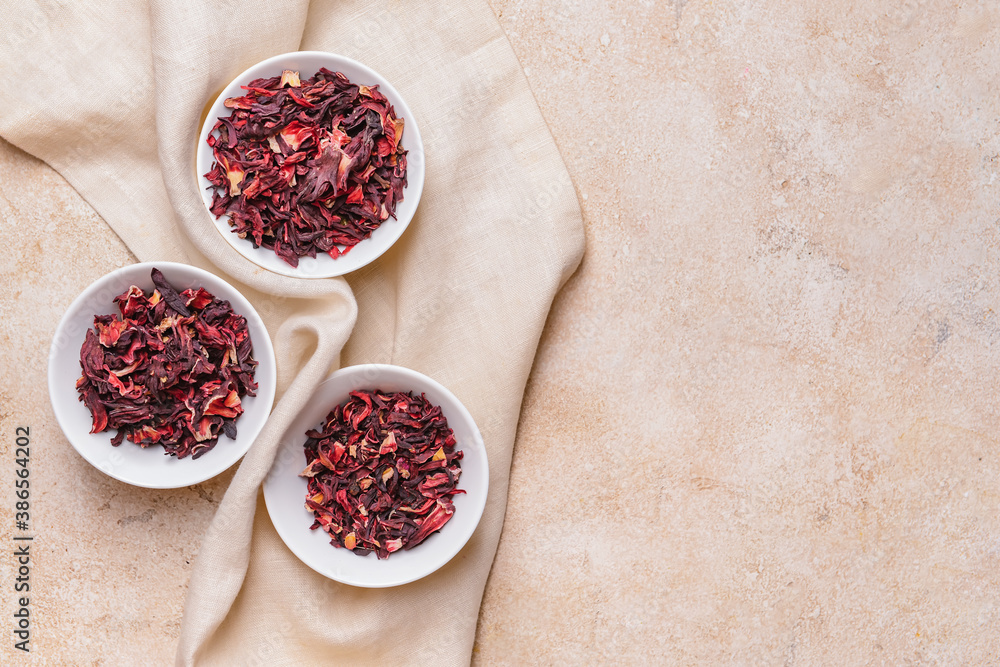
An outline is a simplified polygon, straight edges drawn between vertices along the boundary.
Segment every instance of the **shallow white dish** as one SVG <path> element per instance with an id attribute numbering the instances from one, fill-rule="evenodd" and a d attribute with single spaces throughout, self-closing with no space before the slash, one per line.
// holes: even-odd
<path id="1" fill-rule="evenodd" d="M 320 385 L 314 395 L 283 436 L 275 461 L 263 485 L 267 508 L 276 530 L 290 550 L 313 570 L 333 580 L 360 587 L 379 588 L 406 584 L 432 573 L 450 561 L 464 546 L 475 531 L 486 504 L 489 480 L 487 455 L 480 433 L 470 414 L 457 398 L 441 384 L 418 372 L 398 366 L 368 364 L 342 368 Z M 330 538 L 322 529 L 312 530 L 313 514 L 305 508 L 307 481 L 298 474 L 307 466 L 303 448 L 307 438 L 304 432 L 318 426 L 335 406 L 347 400 L 352 390 L 377 389 L 385 391 L 411 391 L 416 394 L 424 393 L 429 401 L 440 406 L 457 441 L 456 450 L 464 451 L 458 488 L 467 492 L 453 496 L 455 513 L 442 529 L 409 551 L 397 551 L 381 561 L 372 553 L 362 556 L 330 544 Z"/>
<path id="2" fill-rule="evenodd" d="M 273 347 L 262 320 L 249 302 L 233 287 L 213 274 L 192 266 L 169 262 L 150 262 L 131 265 L 114 271 L 94 282 L 75 299 L 64 315 L 55 333 L 49 354 L 48 379 L 50 398 L 58 423 L 73 447 L 90 463 L 115 479 L 137 486 L 152 488 L 178 488 L 202 482 L 227 470 L 244 455 L 259 433 L 272 409 L 276 382 L 276 367 Z M 229 301 L 234 311 L 246 317 L 253 347 L 253 356 L 258 362 L 255 377 L 258 387 L 256 396 L 243 398 L 244 413 L 236 420 L 237 438 L 233 441 L 223 435 L 214 448 L 195 460 L 188 457 L 180 460 L 167 454 L 159 447 L 142 448 L 126 440 L 117 448 L 110 443 L 114 430 L 91 434 L 92 415 L 80 399 L 74 383 L 81 375 L 80 352 L 87 330 L 93 326 L 94 315 L 119 313 L 113 299 L 134 284 L 149 293 L 153 288 L 150 272 L 155 266 L 178 291 L 193 287 L 203 287 L 218 298 Z"/>
<path id="3" fill-rule="evenodd" d="M 346 57 L 326 52 L 303 51 L 278 55 L 252 66 L 237 77 L 223 90 L 210 109 L 200 132 L 196 154 L 197 184 L 209 215 L 221 235 L 242 255 L 263 268 L 284 275 L 303 278 L 323 278 L 337 276 L 359 269 L 380 257 L 403 233 L 417 209 L 424 183 L 424 151 L 419 129 L 408 106 L 400 95 L 386 79 L 365 65 Z M 322 252 L 316 258 L 302 257 L 297 267 L 292 267 L 270 250 L 261 247 L 256 249 L 249 240 L 241 239 L 231 231 L 228 214 L 217 218 L 210 212 L 212 201 L 211 183 L 204 176 L 212 167 L 214 156 L 206 141 L 219 117 L 228 117 L 232 110 L 224 106 L 225 99 L 246 94 L 240 87 L 255 79 L 277 76 L 284 70 L 298 71 L 302 80 L 311 77 L 322 67 L 345 74 L 353 83 L 371 86 L 376 84 L 393 106 L 397 116 L 405 120 L 401 144 L 407 151 L 407 184 L 403 192 L 403 198 L 396 206 L 396 218 L 389 217 L 366 239 L 357 244 L 346 254 L 335 259 Z"/>

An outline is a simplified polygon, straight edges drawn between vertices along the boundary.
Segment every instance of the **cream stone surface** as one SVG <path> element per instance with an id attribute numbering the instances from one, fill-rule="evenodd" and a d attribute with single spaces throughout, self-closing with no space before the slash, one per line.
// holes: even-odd
<path id="1" fill-rule="evenodd" d="M 588 248 L 584 263 L 557 300 L 541 345 L 522 411 L 503 536 L 483 602 L 473 659 L 476 664 L 887 664 L 995 664 L 1000 661 L 1000 542 L 997 375 L 1000 364 L 1000 83 L 1000 10 L 991 2 L 712 2 L 559 2 L 492 0 L 570 171 L 586 220 Z M 172 662 L 187 579 L 201 536 L 231 476 L 173 492 L 130 488 L 93 469 L 68 446 L 52 416 L 45 383 L 48 346 L 62 311 L 89 281 L 134 258 L 88 206 L 51 168 L 0 143 L 0 225 L 9 244 L 2 265 L 0 404 L 4 536 L 13 534 L 13 428 L 32 428 L 33 651 L 24 664 L 160 665 Z M 14 611 L 10 558 L 0 569 L 4 619 Z M 15 657 L 5 620 L 0 663 Z"/>

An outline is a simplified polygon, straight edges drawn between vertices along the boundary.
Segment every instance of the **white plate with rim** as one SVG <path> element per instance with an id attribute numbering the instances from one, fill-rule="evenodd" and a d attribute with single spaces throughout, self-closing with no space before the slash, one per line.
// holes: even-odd
<path id="1" fill-rule="evenodd" d="M 226 471 L 245 454 L 259 433 L 270 413 L 275 393 L 276 369 L 274 350 L 262 320 L 251 304 L 232 286 L 213 274 L 193 266 L 170 262 L 147 262 L 127 266 L 108 273 L 91 284 L 72 302 L 57 327 L 50 350 L 48 366 L 48 381 L 50 398 L 58 423 L 71 444 L 84 459 L 113 478 L 132 485 L 150 488 L 178 488 L 199 483 Z M 80 351 L 87 332 L 92 327 L 95 315 L 120 313 L 113 299 L 135 285 L 149 293 L 154 288 L 149 272 L 156 267 L 179 292 L 189 288 L 203 287 L 217 298 L 229 301 L 234 311 L 246 318 L 253 347 L 253 357 L 259 362 L 254 375 L 258 386 L 255 397 L 247 396 L 240 400 L 245 411 L 235 422 L 238 437 L 233 441 L 223 435 L 212 449 L 195 460 L 190 457 L 182 459 L 167 454 L 158 446 L 144 448 L 126 440 L 117 448 L 110 443 L 115 429 L 91 434 L 92 414 L 80 399 L 74 383 L 81 376 Z"/>
<path id="2" fill-rule="evenodd" d="M 235 78 L 220 94 L 210 109 L 200 132 L 196 154 L 197 184 L 208 213 L 221 235 L 242 255 L 259 266 L 279 274 L 303 278 L 325 278 L 339 276 L 358 269 L 374 261 L 390 248 L 406 229 L 417 209 L 424 183 L 424 150 L 419 130 L 409 107 L 393 86 L 381 75 L 359 62 L 341 55 L 318 51 L 300 51 L 274 56 L 251 67 Z M 270 250 L 262 247 L 255 248 L 250 240 L 242 239 L 231 231 L 228 214 L 216 219 L 210 210 L 212 202 L 212 185 L 204 176 L 212 167 L 214 156 L 207 139 L 218 119 L 229 116 L 232 110 L 225 107 L 224 100 L 246 94 L 240 87 L 256 79 L 281 75 L 283 70 L 299 71 L 301 79 L 311 78 L 322 67 L 345 74 L 352 83 L 371 86 L 377 85 L 395 109 L 396 115 L 405 121 L 401 145 L 407 152 L 407 184 L 403 192 L 403 199 L 396 204 L 396 218 L 389 217 L 367 238 L 360 242 L 347 253 L 335 259 L 324 253 L 318 253 L 316 258 L 301 257 L 297 267 L 292 267 Z"/>
<path id="3" fill-rule="evenodd" d="M 489 473 L 487 456 L 481 435 L 470 413 L 447 388 L 425 375 L 404 367 L 378 364 L 366 364 L 342 368 L 322 383 L 283 436 L 275 460 L 263 486 L 266 505 L 275 529 L 292 552 L 313 570 L 331 579 L 358 587 L 379 588 L 402 585 L 429 575 L 449 562 L 465 545 L 473 534 L 483 513 L 488 495 Z M 315 517 L 305 506 L 307 481 L 298 474 L 307 466 L 303 448 L 307 438 L 306 431 L 318 427 L 333 408 L 347 400 L 352 390 L 376 389 L 388 392 L 411 391 L 416 395 L 423 393 L 432 404 L 440 406 L 456 439 L 456 450 L 464 451 L 458 487 L 466 492 L 452 497 L 455 508 L 452 518 L 438 531 L 410 550 L 397 551 L 380 561 L 373 552 L 363 556 L 330 544 L 330 538 L 322 528 L 310 530 Z"/>

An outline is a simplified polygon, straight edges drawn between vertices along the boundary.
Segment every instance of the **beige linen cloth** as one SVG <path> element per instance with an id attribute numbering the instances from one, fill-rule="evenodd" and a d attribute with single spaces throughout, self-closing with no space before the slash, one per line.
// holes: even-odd
<path id="1" fill-rule="evenodd" d="M 360 0 L 302 2 L 60 2 L 6 4 L 2 51 L 0 135 L 54 167 L 88 200 L 140 260 L 176 260 L 201 265 L 233 281 L 261 311 L 279 354 L 279 399 L 267 426 L 240 466 L 202 543 L 190 583 L 176 660 L 178 664 L 273 665 L 350 664 L 459 664 L 470 660 L 478 609 L 503 522 L 509 466 L 522 394 L 552 297 L 580 260 L 583 247 L 581 218 L 572 186 L 508 43 L 486 2 L 364 2 Z M 271 274 L 242 259 L 217 233 L 201 203 L 193 170 L 195 142 L 204 108 L 235 75 L 263 58 L 293 50 L 329 50 L 359 59 L 386 76 L 408 101 L 424 136 L 427 178 L 418 214 L 400 241 L 381 260 L 345 279 L 299 280 Z M 276 535 L 258 492 L 284 430 L 315 387 L 338 364 L 392 362 L 428 373 L 453 390 L 472 412 L 482 430 L 490 458 L 490 494 L 485 514 L 469 545 L 443 569 L 419 582 L 391 589 L 367 590 L 330 582 L 301 564 Z"/>

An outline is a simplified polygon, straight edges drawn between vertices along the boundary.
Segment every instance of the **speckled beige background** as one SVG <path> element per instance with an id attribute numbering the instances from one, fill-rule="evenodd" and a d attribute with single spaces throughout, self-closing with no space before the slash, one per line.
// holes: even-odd
<path id="1" fill-rule="evenodd" d="M 928 1 L 559 2 L 492 0 L 568 166 L 584 210 L 589 248 L 582 267 L 558 299 L 539 352 L 522 413 L 505 528 L 480 617 L 474 660 L 477 664 L 995 664 L 1000 661 L 1000 547 L 997 373 L 1000 362 L 1000 83 L 1000 11 L 993 3 Z M 164 665 L 171 661 L 190 562 L 229 477 L 174 492 L 125 487 L 92 468 L 68 447 L 52 417 L 45 386 L 47 344 L 65 307 L 86 283 L 132 258 L 91 209 L 52 170 L 7 145 L 0 145 L 0 215 L 5 239 L 0 320 L 0 469 L 11 479 L 14 426 L 31 424 L 35 544 L 33 661 L 38 664 Z M 14 609 L 8 561 L 0 569 L 4 618 Z M 5 536 L 11 534 L 13 493 L 8 487 L 0 514 Z M 6 620 L 0 638 L 2 662 L 14 656 Z"/>

